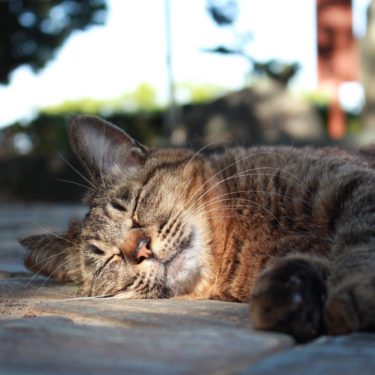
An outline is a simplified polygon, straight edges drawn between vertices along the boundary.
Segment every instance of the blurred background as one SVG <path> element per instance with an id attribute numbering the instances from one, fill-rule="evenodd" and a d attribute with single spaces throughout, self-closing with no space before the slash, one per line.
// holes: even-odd
<path id="1" fill-rule="evenodd" d="M 228 141 L 235 145 L 279 144 L 356 147 L 375 142 L 375 0 L 152 0 L 0 0 L 0 201 L 44 201 L 48 200 L 77 201 L 83 194 L 82 181 L 73 168 L 80 168 L 70 152 L 66 134 L 66 122 L 78 113 L 99 115 L 120 126 L 131 135 L 149 146 L 197 147 L 211 142 L 217 145 Z"/>

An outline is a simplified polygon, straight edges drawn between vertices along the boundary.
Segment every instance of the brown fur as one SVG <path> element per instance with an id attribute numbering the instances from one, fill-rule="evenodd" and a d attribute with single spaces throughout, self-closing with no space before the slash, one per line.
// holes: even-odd
<path id="1" fill-rule="evenodd" d="M 74 224 L 67 233 L 54 238 L 50 235 L 28 237 L 21 242 L 31 250 L 25 264 L 33 271 L 59 279 L 81 282 L 83 294 L 92 296 L 117 294 L 127 298 L 159 298 L 185 296 L 189 298 L 206 298 L 243 302 L 251 301 L 251 318 L 254 328 L 287 332 L 302 342 L 327 331 L 334 334 L 375 329 L 375 192 L 374 153 L 371 148 L 354 153 L 333 149 L 315 150 L 311 148 L 270 147 L 234 148 L 206 157 L 188 150 L 149 150 L 112 125 L 94 117 L 84 116 L 76 119 L 68 128 L 73 149 L 88 173 L 92 187 L 84 200 L 90 210 L 83 222 Z M 137 251 L 147 243 L 146 258 L 137 256 Z"/>

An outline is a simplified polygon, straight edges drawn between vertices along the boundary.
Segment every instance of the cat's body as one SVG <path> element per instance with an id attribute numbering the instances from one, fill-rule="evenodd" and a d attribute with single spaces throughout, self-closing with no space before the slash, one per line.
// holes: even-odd
<path id="1" fill-rule="evenodd" d="M 326 331 L 337 333 L 375 329 L 375 174 L 371 150 L 353 154 L 333 149 L 316 150 L 281 147 L 233 148 L 206 157 L 188 150 L 148 150 L 115 127 L 91 117 L 80 117 L 70 127 L 70 137 L 73 148 L 88 172 L 93 185 L 85 200 L 91 209 L 83 223 L 75 223 L 60 239 L 50 235 L 28 237 L 22 242 L 31 250 L 25 264 L 33 271 L 81 283 L 84 295 L 117 295 L 129 298 L 161 298 L 170 297 L 207 298 L 243 302 L 251 300 L 251 319 L 256 328 L 288 332 L 303 341 Z"/>

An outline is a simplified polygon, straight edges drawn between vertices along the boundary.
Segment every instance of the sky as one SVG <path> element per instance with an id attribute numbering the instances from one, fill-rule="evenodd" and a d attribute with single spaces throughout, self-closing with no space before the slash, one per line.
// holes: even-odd
<path id="1" fill-rule="evenodd" d="M 17 120 L 27 120 L 36 114 L 38 109 L 72 100 L 88 97 L 102 99 L 109 99 L 132 91 L 141 83 L 146 82 L 156 88 L 160 102 L 166 102 L 168 95 L 167 84 L 165 21 L 164 0 L 108 0 L 109 12 L 105 26 L 92 27 L 82 32 L 74 32 L 43 70 L 36 75 L 27 67 L 21 67 L 12 73 L 10 85 L 0 87 L 0 128 Z M 301 69 L 291 88 L 296 91 L 313 91 L 316 87 L 316 61 L 315 0 L 238 0 L 240 13 L 236 27 L 238 32 L 249 31 L 254 35 L 250 47 L 252 55 L 259 60 L 278 59 L 285 62 L 299 62 Z M 202 49 L 232 41 L 232 31 L 217 27 L 207 14 L 205 0 L 171 0 L 173 71 L 176 82 L 190 82 L 198 84 L 212 84 L 230 89 L 237 89 L 244 85 L 248 64 L 240 57 L 224 57 L 202 52 Z M 364 33 L 365 10 L 370 0 L 354 0 L 354 17 L 356 33 L 360 36 Z"/>

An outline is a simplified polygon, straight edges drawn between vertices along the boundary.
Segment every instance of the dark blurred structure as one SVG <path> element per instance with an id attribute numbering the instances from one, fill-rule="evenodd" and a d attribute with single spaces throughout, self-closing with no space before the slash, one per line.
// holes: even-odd
<path id="1" fill-rule="evenodd" d="M 181 139 L 185 139 L 185 144 L 191 142 L 195 144 L 200 144 L 230 142 L 232 144 L 252 145 L 259 144 L 283 144 L 304 145 L 313 143 L 317 145 L 323 145 L 329 141 L 322 126 L 322 120 L 315 108 L 303 100 L 294 98 L 286 91 L 284 86 L 277 81 L 269 80 L 238 91 L 204 104 L 187 105 L 183 107 L 183 121 L 186 131 L 185 137 L 181 135 Z M 182 132 L 184 129 L 176 129 L 175 132 Z"/>
<path id="2" fill-rule="evenodd" d="M 335 139 L 342 138 L 346 132 L 345 116 L 340 107 L 339 98 L 339 87 L 342 82 L 349 81 L 358 81 L 359 77 L 359 60 L 358 41 L 354 38 L 353 31 L 353 19 L 352 4 L 351 0 L 317 0 L 317 28 L 318 50 L 318 71 L 319 89 L 325 91 L 330 96 L 328 126 L 329 135 Z"/>
<path id="3" fill-rule="evenodd" d="M 34 71 L 41 69 L 54 55 L 57 50 L 74 30 L 82 30 L 91 25 L 104 24 L 107 9 L 106 0 L 11 0 L 7 1 L 0 1 L 0 84 L 9 84 L 9 75 L 13 70 L 22 65 L 30 65 Z"/>

